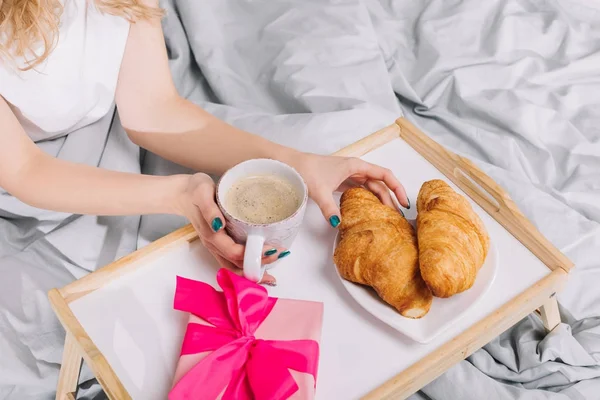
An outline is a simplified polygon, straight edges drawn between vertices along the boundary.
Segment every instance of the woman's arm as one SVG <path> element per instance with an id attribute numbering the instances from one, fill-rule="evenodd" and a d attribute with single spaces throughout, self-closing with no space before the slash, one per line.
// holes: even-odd
<path id="1" fill-rule="evenodd" d="M 35 207 L 78 214 L 111 215 L 130 215 L 160 213 L 180 213 L 178 200 L 187 188 L 189 177 L 184 175 L 168 177 L 156 177 L 110 171 L 56 159 L 41 151 L 26 134 L 4 99 L 0 96 L 0 175 L 0 186 L 22 201 Z"/>
<path id="2" fill-rule="evenodd" d="M 196 170 L 219 173 L 242 161 L 253 158 L 271 158 L 289 162 L 297 153 L 293 150 L 236 128 L 211 115 L 192 103 L 179 96 L 172 81 L 160 20 L 137 21 L 131 27 L 125 53 L 120 72 L 116 100 L 121 121 L 132 140 L 138 145 L 174 162 Z"/>
<path id="3" fill-rule="evenodd" d="M 173 162 L 201 171 L 221 173 L 230 167 L 244 160 L 255 158 L 270 158 L 279 160 L 291 165 L 299 171 L 307 183 L 310 196 L 316 201 L 325 217 L 335 227 L 340 219 L 338 207 L 332 196 L 332 192 L 339 188 L 347 180 L 367 187 L 379 195 L 386 204 L 394 206 L 388 190 L 392 190 L 402 206 L 410 207 L 404 188 L 390 170 L 352 158 L 324 157 L 298 152 L 231 126 L 206 112 L 199 107 L 179 96 L 171 78 L 164 38 L 160 21 L 156 19 L 135 22 L 131 27 L 119 77 L 116 99 L 122 123 L 132 140 L 137 144 Z M 148 5 L 153 5 L 157 0 L 144 0 Z"/>

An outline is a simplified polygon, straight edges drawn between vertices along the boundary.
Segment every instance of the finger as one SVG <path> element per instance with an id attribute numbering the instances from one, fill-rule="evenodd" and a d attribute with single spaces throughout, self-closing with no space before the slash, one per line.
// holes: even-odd
<path id="1" fill-rule="evenodd" d="M 394 201 L 392 197 L 388 188 L 382 182 L 378 181 L 369 180 L 365 183 L 365 187 L 375 194 L 380 200 L 383 204 L 398 211 L 404 215 L 397 205 Z"/>
<path id="2" fill-rule="evenodd" d="M 263 254 L 262 263 L 263 265 L 272 263 L 278 260 L 278 259 L 286 257 L 289 252 L 286 254 L 286 249 L 280 247 L 269 245 L 265 245 L 263 248 Z"/>
<path id="3" fill-rule="evenodd" d="M 269 264 L 287 256 L 291 253 L 283 248 L 265 245 L 263 248 L 263 256 L 261 261 L 263 265 Z M 239 268 L 243 268 L 244 254 L 245 249 L 244 246 L 235 244 L 236 249 L 234 250 L 236 254 L 231 253 L 225 254 L 222 253 L 220 248 L 214 248 L 214 251 L 229 261 L 234 265 Z"/>
<path id="4" fill-rule="evenodd" d="M 236 270 L 235 266 L 229 261 L 224 258 L 217 253 L 213 253 L 211 252 L 221 267 L 224 268 L 234 271 Z"/>
<path id="5" fill-rule="evenodd" d="M 208 225 L 199 210 L 198 207 L 192 204 L 190 207 L 190 215 L 188 215 L 189 220 L 192 225 L 201 238 L 206 238 L 212 236 L 214 233 Z"/>
<path id="6" fill-rule="evenodd" d="M 206 222 L 213 232 L 219 232 L 225 225 L 225 220 L 215 200 L 215 186 L 213 181 L 207 177 L 207 179 L 198 184 L 192 195 L 192 200 L 199 209 Z"/>
<path id="7" fill-rule="evenodd" d="M 237 266 L 216 253 L 212 253 L 221 267 L 231 270 L 238 275 L 243 276 L 242 266 Z M 260 282 L 258 283 L 265 284 L 271 286 L 276 286 L 276 278 L 265 271 Z"/>
<path id="8" fill-rule="evenodd" d="M 261 279 L 260 283 L 271 286 L 276 286 L 276 278 L 268 273 L 266 272 L 265 272 L 262 279 Z"/>
<path id="9" fill-rule="evenodd" d="M 226 256 L 221 253 L 220 249 L 216 248 L 212 243 L 207 243 L 206 246 L 209 250 L 212 253 L 217 255 L 224 260 L 226 260 L 229 264 L 238 269 L 243 269 L 243 260 L 232 260 L 227 258 Z"/>
<path id="10" fill-rule="evenodd" d="M 360 160 L 358 162 L 354 162 L 355 173 L 360 173 L 365 175 L 367 179 L 374 180 L 378 180 L 384 182 L 387 187 L 392 190 L 402 206 L 408 209 L 410 208 L 410 203 L 406 193 L 405 189 L 398 179 L 395 176 L 392 171 L 386 168 Z"/>
<path id="11" fill-rule="evenodd" d="M 229 236 L 227 234 L 225 230 L 221 230 L 215 233 L 208 225 L 206 221 L 201 214 L 198 208 L 194 207 L 190 221 L 202 239 L 204 244 L 211 252 L 220 254 L 219 255 L 235 265 L 242 265 L 244 250 L 244 246 L 238 244 Z"/>
<path id="12" fill-rule="evenodd" d="M 245 249 L 243 245 L 236 243 L 224 230 L 216 233 L 211 233 L 210 237 L 206 239 L 217 252 L 223 257 L 233 263 L 239 263 L 243 262 Z"/>
<path id="13" fill-rule="evenodd" d="M 336 228 L 340 224 L 341 220 L 340 212 L 338 206 L 333 198 L 332 193 L 328 190 L 322 190 L 312 197 L 316 203 L 319 207 L 323 215 L 327 220 L 332 227 Z"/>
<path id="14" fill-rule="evenodd" d="M 352 179 L 347 179 L 338 187 L 337 191 L 342 193 L 349 189 L 363 186 L 358 182 Z"/>

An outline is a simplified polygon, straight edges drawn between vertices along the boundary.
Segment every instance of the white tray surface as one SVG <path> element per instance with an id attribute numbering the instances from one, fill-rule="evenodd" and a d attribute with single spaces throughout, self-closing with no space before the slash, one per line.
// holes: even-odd
<path id="1" fill-rule="evenodd" d="M 474 202 L 474 208 L 482 217 L 493 238 L 500 254 L 500 263 L 495 281 L 483 299 L 455 324 L 426 346 L 416 343 L 372 316 L 353 300 L 336 277 L 331 251 L 336 231 L 328 226 L 316 206 L 310 202 L 303 228 L 292 248 L 292 255 L 271 271 L 278 278 L 278 286 L 269 290 L 270 296 L 322 301 L 325 308 L 316 399 L 358 398 L 391 378 L 480 320 L 548 274 L 549 269 Z M 187 319 L 186 315 L 172 309 L 176 275 L 208 282 L 216 287 L 215 274 L 218 267 L 198 240 L 171 250 L 139 269 L 71 303 L 72 310 L 93 341 L 114 369 L 133 399 L 164 400 L 170 388 Z M 416 197 L 423 181 L 437 178 L 447 180 L 443 175 L 403 141 L 397 139 L 366 155 L 364 159 L 392 169 L 404 184 L 414 207 L 406 213 L 407 218 L 416 218 Z"/>

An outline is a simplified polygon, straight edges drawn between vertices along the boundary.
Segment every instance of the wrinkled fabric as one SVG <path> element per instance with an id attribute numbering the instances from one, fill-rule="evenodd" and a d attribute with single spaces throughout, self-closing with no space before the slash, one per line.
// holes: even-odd
<path id="1" fill-rule="evenodd" d="M 72 215 L 36 209 L 24 204 L 0 189 L 0 399 L 54 399 L 64 340 L 64 330 L 54 315 L 47 298 L 47 292 L 53 288 L 59 288 L 135 250 L 140 217 L 104 217 Z M 140 173 L 139 150 L 128 139 L 113 111 L 95 124 L 81 129 L 66 137 L 37 143 L 45 152 L 61 159 L 113 170 Z M 88 382 L 80 393 L 86 398 L 96 398 L 100 389 L 89 382 L 93 375 L 84 364 L 80 382 Z"/>
<path id="2" fill-rule="evenodd" d="M 183 95 L 234 125 L 301 150 L 328 154 L 386 125 L 403 114 L 438 142 L 469 158 L 506 189 L 524 213 L 548 239 L 577 264 L 559 298 L 564 324 L 547 336 L 536 316 L 529 316 L 414 395 L 412 399 L 600 399 L 600 294 L 595 283 L 600 281 L 600 5 L 582 0 L 428 0 L 291 0 L 284 2 L 237 0 L 206 1 L 171 0 L 164 3 L 168 15 L 163 22 L 174 81 Z M 136 219 L 81 217 L 31 210 L 0 194 L 0 308 L 0 399 L 52 398 L 60 360 L 62 332 L 48 307 L 44 290 L 76 278 L 124 253 L 166 234 L 186 222 L 180 219 L 163 216 L 143 217 L 138 227 Z M 90 141 L 78 141 L 79 131 L 65 139 L 42 144 L 51 154 L 120 170 L 139 171 L 138 151 L 128 143 L 117 123 L 101 121 L 90 128 Z M 167 174 L 183 169 L 148 153 L 140 167 L 144 173 Z M 122 137 L 113 142 L 98 137 Z"/>

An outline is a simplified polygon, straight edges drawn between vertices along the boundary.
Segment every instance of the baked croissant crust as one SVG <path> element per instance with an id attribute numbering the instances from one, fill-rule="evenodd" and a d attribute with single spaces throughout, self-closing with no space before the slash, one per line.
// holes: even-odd
<path id="1" fill-rule="evenodd" d="M 448 184 L 441 180 L 431 180 L 423 184 L 418 195 L 417 204 L 417 226 L 420 268 L 421 274 L 434 296 L 446 298 L 471 288 L 474 283 L 478 272 L 485 260 L 489 247 L 489 236 L 480 218 L 474 211 L 466 198 L 453 190 Z"/>
<path id="2" fill-rule="evenodd" d="M 400 213 L 387 206 L 383 205 L 375 195 L 363 188 L 353 188 L 344 192 L 341 199 L 341 210 L 342 220 L 340 226 L 341 239 L 334 253 L 334 260 L 341 276 L 347 280 L 372 287 L 385 302 L 397 309 L 400 314 L 409 318 L 421 318 L 429 311 L 433 296 L 421 276 L 419 268 L 416 235 L 412 226 Z"/>

